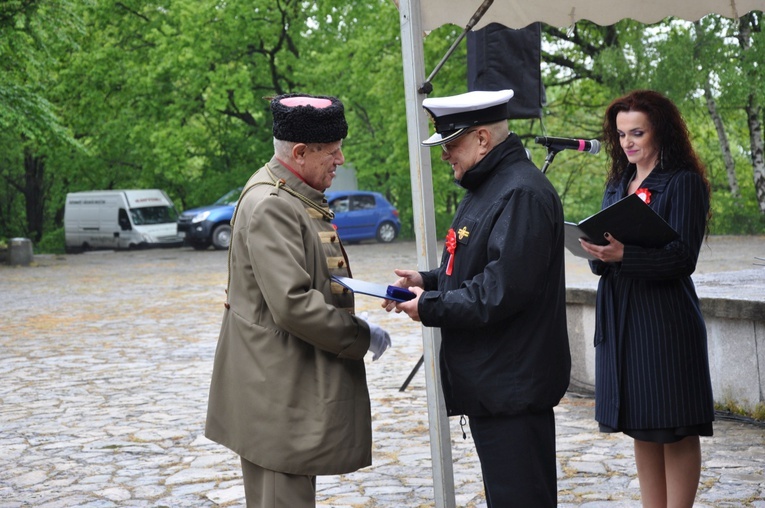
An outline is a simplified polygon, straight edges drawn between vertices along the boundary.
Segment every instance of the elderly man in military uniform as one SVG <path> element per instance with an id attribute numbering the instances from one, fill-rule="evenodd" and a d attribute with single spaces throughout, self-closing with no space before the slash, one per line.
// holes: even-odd
<path id="1" fill-rule="evenodd" d="M 348 132 L 342 103 L 336 97 L 287 94 L 271 99 L 275 155 L 249 179 L 242 192 L 232 219 L 232 237 L 229 251 L 227 299 L 213 367 L 205 436 L 235 451 L 241 458 L 247 507 L 290 508 L 315 507 L 316 476 L 348 473 L 371 464 L 371 414 L 364 359 L 369 349 L 376 360 L 391 343 L 386 331 L 355 316 L 353 295 L 331 279 L 332 275 L 351 276 L 348 259 L 333 225 L 324 192 L 330 185 L 338 166 L 344 162 L 342 143 Z"/>

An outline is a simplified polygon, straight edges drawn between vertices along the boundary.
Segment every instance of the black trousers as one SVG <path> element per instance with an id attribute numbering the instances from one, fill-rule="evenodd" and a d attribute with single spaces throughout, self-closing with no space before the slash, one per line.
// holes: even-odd
<path id="1" fill-rule="evenodd" d="M 557 504 L 557 467 L 555 451 L 555 426 L 553 409 L 539 413 L 508 416 L 469 417 L 470 428 L 480 461 L 488 508 L 555 508 Z"/>

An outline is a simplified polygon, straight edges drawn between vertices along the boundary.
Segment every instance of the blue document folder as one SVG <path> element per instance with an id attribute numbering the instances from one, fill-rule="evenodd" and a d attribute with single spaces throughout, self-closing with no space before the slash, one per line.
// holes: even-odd
<path id="1" fill-rule="evenodd" d="M 378 284 L 364 281 L 347 277 L 337 276 L 332 276 L 332 280 L 340 284 L 355 293 L 401 302 L 407 301 L 415 298 L 415 294 L 407 289 L 390 285 Z"/>

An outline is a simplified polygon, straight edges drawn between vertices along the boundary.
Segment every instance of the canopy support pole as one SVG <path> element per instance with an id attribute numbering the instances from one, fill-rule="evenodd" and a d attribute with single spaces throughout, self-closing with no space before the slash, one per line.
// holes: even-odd
<path id="1" fill-rule="evenodd" d="M 424 79 L 424 54 L 422 25 L 419 0 L 401 0 L 399 5 L 408 138 L 414 221 L 419 270 L 424 271 L 436 266 L 437 254 L 433 189 L 429 148 L 423 147 L 419 141 L 428 137 L 428 124 L 422 106 L 423 97 L 418 92 L 418 84 Z M 440 380 L 438 356 L 441 340 L 440 329 L 422 327 L 431 456 L 436 508 L 455 508 L 454 483 L 449 422 L 446 412 Z"/>

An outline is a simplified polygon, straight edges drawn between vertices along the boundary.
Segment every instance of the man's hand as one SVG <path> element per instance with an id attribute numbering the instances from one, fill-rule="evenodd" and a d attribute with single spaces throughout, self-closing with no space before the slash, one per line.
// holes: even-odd
<path id="1" fill-rule="evenodd" d="M 394 273 L 400 277 L 393 285 L 394 286 L 405 288 L 411 290 L 415 287 L 418 288 L 423 288 L 424 284 L 422 277 L 418 271 L 395 269 Z M 392 300 L 384 299 L 381 306 L 387 311 L 389 312 L 395 309 L 399 312 L 404 309 L 398 310 L 397 302 Z M 412 291 L 419 295 L 422 291 L 418 292 Z M 410 300 L 415 301 L 416 299 Z"/>
<path id="2" fill-rule="evenodd" d="M 414 321 L 420 322 L 418 307 L 420 297 L 425 291 L 419 287 L 414 286 L 407 288 L 417 296 L 413 299 L 405 302 L 398 302 L 395 306 L 396 313 L 404 312 Z"/>

